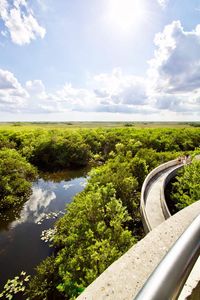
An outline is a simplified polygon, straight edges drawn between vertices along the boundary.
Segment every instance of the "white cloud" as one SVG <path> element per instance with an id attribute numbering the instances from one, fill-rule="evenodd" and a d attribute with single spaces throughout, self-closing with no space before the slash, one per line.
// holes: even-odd
<path id="1" fill-rule="evenodd" d="M 46 31 L 44 27 L 40 26 L 32 11 L 29 7 L 26 0 L 15 0 L 11 3 L 7 0 L 0 0 L 0 19 L 2 19 L 4 23 L 5 27 L 8 31 L 13 42 L 19 45 L 29 44 L 33 40 L 37 38 L 37 37 L 44 38 Z"/>
<path id="2" fill-rule="evenodd" d="M 99 74 L 90 78 L 87 88 L 75 88 L 69 82 L 59 89 L 50 93 L 45 87 L 44 83 L 40 80 L 28 80 L 23 87 L 12 73 L 4 70 L 0 70 L 0 110 L 7 112 L 18 112 L 26 114 L 37 115 L 52 114 L 69 115 L 75 113 L 98 113 L 102 115 L 106 113 L 113 114 L 127 114 L 137 116 L 143 116 L 144 120 L 153 116 L 161 117 L 162 113 L 165 117 L 169 115 L 168 119 L 172 116 L 182 120 L 182 116 L 186 114 L 196 116 L 200 113 L 199 109 L 200 101 L 200 89 L 189 91 L 178 91 L 174 88 L 173 92 L 166 83 L 162 89 L 159 85 L 160 78 L 155 76 L 155 71 L 150 70 L 148 80 L 143 78 L 130 75 L 124 75 L 120 69 L 115 69 L 110 73 L 105 73 Z M 161 65 L 155 69 L 161 77 L 163 76 L 159 72 Z M 154 79 L 154 84 L 152 88 L 151 83 Z"/>
<path id="3" fill-rule="evenodd" d="M 57 91 L 51 99 L 56 101 L 59 107 L 65 107 L 74 111 L 89 111 L 120 112 L 128 113 L 129 112 L 134 111 L 137 113 L 143 109 L 143 106 L 148 104 L 148 98 L 146 94 L 146 84 L 143 78 L 130 75 L 123 75 L 119 68 L 114 70 L 110 73 L 105 73 L 99 74 L 90 78 L 89 88 L 81 89 L 74 88 L 71 84 L 67 84 L 59 91 Z"/>
<path id="4" fill-rule="evenodd" d="M 59 112 L 63 113 L 64 112 L 76 111 L 81 112 L 93 112 L 97 111 L 112 112 L 122 112 L 127 113 L 133 111 L 137 113 L 142 110 L 144 105 L 146 105 L 146 111 L 148 108 L 147 104 L 148 100 L 146 93 L 145 80 L 139 77 L 123 75 L 120 69 L 115 69 L 109 74 L 100 74 L 90 78 L 90 83 L 88 88 L 75 88 L 70 83 L 66 83 L 63 87 L 53 93 L 47 92 L 43 84 L 40 80 L 30 81 L 26 82 L 26 89 L 30 95 L 30 99 L 35 98 L 34 104 L 27 106 L 36 112 L 47 112 L 51 113 Z"/>
<path id="5" fill-rule="evenodd" d="M 105 73 L 107 74 L 100 74 L 94 77 L 93 81 L 93 86 L 95 86 L 94 93 L 95 91 L 96 96 L 100 98 L 104 101 L 111 102 L 109 103 L 116 104 L 142 105 L 146 104 L 147 100 L 148 100 L 146 92 L 146 82 L 144 78 L 131 75 L 126 75 L 122 74 L 121 69 L 115 68 L 111 74 Z"/>
<path id="6" fill-rule="evenodd" d="M 157 0 L 159 5 L 164 9 L 164 7 L 165 9 L 167 5 L 169 1 L 170 0 Z"/>
<path id="7" fill-rule="evenodd" d="M 128 113 L 132 112 L 137 113 L 143 111 L 144 113 L 149 110 L 148 102 L 148 98 L 146 94 L 146 87 L 145 80 L 142 78 L 129 75 L 123 75 L 120 69 L 115 69 L 110 73 L 100 74 L 95 76 L 90 79 L 90 88 L 75 88 L 70 83 L 66 83 L 64 86 L 52 93 L 48 92 L 41 80 L 27 81 L 23 88 L 21 85 L 11 72 L 0 70 L 0 75 L 2 71 L 2 76 L 0 76 L 0 96 L 3 92 L 4 97 L 0 98 L 1 106 L 1 110 L 9 111 L 9 108 L 6 104 L 3 108 L 3 103 L 5 103 L 5 99 L 10 102 L 23 112 L 37 113 L 52 113 L 59 112 L 61 113 L 73 111 L 82 112 L 117 112 Z M 18 98 L 12 96 L 13 91 L 18 94 Z"/>
<path id="8" fill-rule="evenodd" d="M 180 21 L 173 21 L 172 23 L 166 26 L 162 32 L 157 34 L 154 41 L 156 46 L 154 57 L 149 63 L 150 67 L 148 71 L 149 85 L 149 93 L 154 100 L 156 106 L 160 109 L 167 109 L 171 111 L 181 112 L 192 111 L 198 114 L 200 113 L 199 103 L 200 87 L 200 24 L 193 30 L 189 32 L 184 31 Z"/>
<path id="9" fill-rule="evenodd" d="M 8 111 L 15 112 L 20 110 L 24 107 L 26 100 L 29 96 L 27 92 L 21 85 L 16 78 L 11 72 L 4 70 L 0 69 L 0 110 L 3 111 Z"/>
<path id="10" fill-rule="evenodd" d="M 28 92 L 35 96 L 38 96 L 40 98 L 44 98 L 46 94 L 45 87 L 42 81 L 40 80 L 35 80 L 31 81 L 27 81 L 25 85 Z"/>
<path id="11" fill-rule="evenodd" d="M 154 79 L 153 83 L 155 88 L 159 91 L 161 90 L 167 92 L 173 93 L 180 92 L 189 92 L 199 88 L 200 86 L 200 25 L 197 26 L 195 30 L 188 32 L 184 31 L 181 25 L 180 21 L 175 21 L 166 26 L 163 32 L 156 35 L 155 40 L 155 44 L 157 47 L 154 58 L 150 62 L 150 68 L 149 72 L 150 76 Z"/>
<path id="12" fill-rule="evenodd" d="M 7 35 L 7 31 L 2 30 L 1 33 L 2 36 L 6 37 Z"/>
<path id="13" fill-rule="evenodd" d="M 183 94 L 177 95 L 175 96 L 171 94 L 161 94 L 156 96 L 156 106 L 158 109 L 172 111 L 170 112 L 186 113 L 190 114 L 192 113 L 199 112 L 200 114 L 200 108 L 199 110 L 200 105 L 199 98 L 196 99 Z"/>

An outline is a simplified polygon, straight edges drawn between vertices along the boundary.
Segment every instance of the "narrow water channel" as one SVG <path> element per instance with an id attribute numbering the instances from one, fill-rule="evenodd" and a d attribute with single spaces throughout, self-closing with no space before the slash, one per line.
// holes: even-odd
<path id="1" fill-rule="evenodd" d="M 73 197 L 78 193 L 83 190 L 87 180 L 87 170 L 83 169 L 84 170 L 47 174 L 41 174 L 40 178 L 32 184 L 32 194 L 27 202 L 21 207 L 3 214 L 0 214 L 0 292 L 2 291 L 3 287 L 7 280 L 19 274 L 22 270 L 30 274 L 34 274 L 34 268 L 44 259 L 49 255 L 52 250 L 48 246 L 48 244 L 41 240 L 41 235 L 42 231 L 53 227 L 53 225 L 57 218 L 61 217 L 65 210 L 66 204 L 71 202 Z M 51 213 L 58 212 L 58 216 L 53 218 Z"/>

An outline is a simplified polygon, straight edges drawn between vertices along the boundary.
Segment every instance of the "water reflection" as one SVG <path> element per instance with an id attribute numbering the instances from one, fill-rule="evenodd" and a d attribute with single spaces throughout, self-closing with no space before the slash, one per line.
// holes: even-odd
<path id="1" fill-rule="evenodd" d="M 11 223 L 19 218 L 20 218 L 20 213 L 23 207 L 23 205 L 21 205 L 13 209 L 6 211 L 6 214 L 4 211 L 0 213 L 0 232 L 8 231 L 10 229 L 10 225 Z"/>
<path id="2" fill-rule="evenodd" d="M 18 216 L 17 220 L 11 223 L 10 228 L 13 228 L 22 223 L 28 222 L 40 224 L 40 220 L 44 219 L 45 214 L 50 211 L 51 204 L 57 197 L 59 193 L 63 190 L 63 192 L 73 188 L 77 189 L 78 184 L 81 188 L 81 189 L 85 187 L 87 183 L 87 179 L 85 178 L 77 179 L 73 179 L 69 181 L 62 181 L 58 183 L 53 182 L 49 180 L 47 181 L 41 178 L 38 182 L 33 185 L 32 190 L 32 194 L 29 199 L 25 204 L 21 211 L 20 216 Z M 66 202 L 68 202 L 67 200 L 66 198 Z"/>
<path id="3" fill-rule="evenodd" d="M 37 186 L 33 186 L 32 191 L 32 195 L 31 195 L 29 200 L 25 203 L 23 210 L 21 211 L 20 218 L 11 224 L 11 228 L 13 228 L 18 225 L 25 222 L 30 222 L 37 223 L 42 220 L 43 215 L 46 211 L 45 209 L 47 208 L 52 200 L 56 199 L 56 195 L 54 191 L 44 190 L 41 188 Z"/>
<path id="4" fill-rule="evenodd" d="M 71 181 L 74 179 L 82 177 L 86 177 L 91 168 L 89 167 L 87 167 L 85 168 L 75 170 L 71 170 L 56 172 L 52 172 L 50 173 L 46 172 L 42 172 L 40 173 L 40 177 L 46 181 L 50 181 L 55 183 L 59 183 L 62 181 L 66 181 L 64 182 Z"/>
<path id="5" fill-rule="evenodd" d="M 53 227 L 56 218 L 61 216 L 65 209 L 67 203 L 70 203 L 74 196 L 78 193 L 82 191 L 87 181 L 86 174 L 87 174 L 86 170 L 79 170 L 79 171 L 67 173 L 54 173 L 51 179 L 51 174 L 44 174 L 38 181 L 33 184 L 32 190 L 33 192 L 28 201 L 21 206 L 7 212 L 0 214 L 0 271 L 1 275 L 0 282 L 0 293 L 8 278 L 12 278 L 18 274 L 23 270 L 30 274 L 34 273 L 34 267 L 39 264 L 39 262 L 47 257 L 53 251 L 40 238 L 42 231 Z"/>
<path id="6" fill-rule="evenodd" d="M 72 184 L 68 184 L 70 183 L 66 184 L 63 184 L 63 188 L 66 190 L 67 190 L 74 185 Z"/>

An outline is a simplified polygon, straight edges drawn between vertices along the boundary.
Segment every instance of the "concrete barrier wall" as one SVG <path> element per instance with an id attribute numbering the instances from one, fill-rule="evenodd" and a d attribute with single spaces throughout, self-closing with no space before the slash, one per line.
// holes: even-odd
<path id="1" fill-rule="evenodd" d="M 178 167 L 180 164 L 180 163 L 177 158 L 174 160 L 170 161 L 163 164 L 154 169 L 149 173 L 144 182 L 142 186 L 140 204 L 140 208 L 143 224 L 145 232 L 148 233 L 151 229 L 151 227 L 148 220 L 145 209 L 146 199 L 147 191 L 154 177 L 155 178 L 161 172 L 169 168 L 177 165 Z"/>

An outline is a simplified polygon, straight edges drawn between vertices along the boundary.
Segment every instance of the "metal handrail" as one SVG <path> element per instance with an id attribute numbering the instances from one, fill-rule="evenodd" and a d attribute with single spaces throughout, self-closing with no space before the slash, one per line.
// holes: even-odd
<path id="1" fill-rule="evenodd" d="M 185 231 L 176 242 L 169 251 L 148 279 L 143 287 L 134 299 L 135 300 L 173 300 L 177 299 L 194 265 L 200 254 L 200 214 Z"/>

